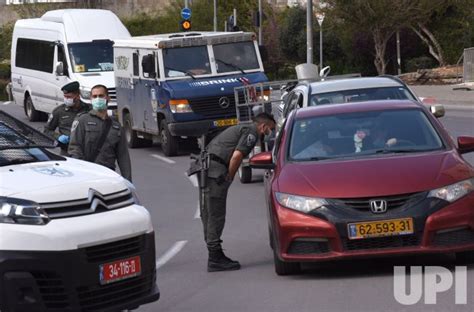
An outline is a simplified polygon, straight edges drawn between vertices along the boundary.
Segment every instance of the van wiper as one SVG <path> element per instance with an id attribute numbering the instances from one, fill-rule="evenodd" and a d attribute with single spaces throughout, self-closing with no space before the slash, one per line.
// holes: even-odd
<path id="1" fill-rule="evenodd" d="M 216 58 L 215 61 L 218 62 L 219 62 L 225 65 L 233 68 L 238 70 L 243 74 L 245 74 L 245 71 L 240 67 L 232 63 L 229 63 L 222 60 Z"/>
<path id="2" fill-rule="evenodd" d="M 0 166 L 6 166 L 22 164 L 38 162 L 40 162 L 39 160 L 35 159 L 34 160 L 28 159 L 30 160 L 22 159 L 15 159 L 10 161 L 0 162 Z"/>
<path id="3" fill-rule="evenodd" d="M 193 79 L 195 80 L 197 78 L 189 71 L 185 71 L 178 69 L 170 67 L 165 66 L 165 69 L 168 70 L 176 71 L 187 74 L 189 76 Z"/>

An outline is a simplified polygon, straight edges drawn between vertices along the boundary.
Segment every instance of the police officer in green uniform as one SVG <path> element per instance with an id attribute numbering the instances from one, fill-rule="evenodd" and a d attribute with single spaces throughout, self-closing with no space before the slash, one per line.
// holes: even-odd
<path id="1" fill-rule="evenodd" d="M 71 126 L 76 116 L 82 112 L 86 112 L 90 110 L 90 106 L 84 103 L 80 100 L 79 83 L 76 81 L 64 85 L 61 89 L 64 94 L 64 103 L 56 107 L 50 115 L 44 129 L 44 133 L 56 139 L 61 150 L 61 155 L 67 155 L 68 144 L 70 139 Z M 56 128 L 58 128 L 58 132 L 56 132 Z"/>
<path id="2" fill-rule="evenodd" d="M 120 171 L 123 177 L 130 181 L 132 180 L 131 165 L 128 149 L 122 127 L 118 121 L 108 116 L 107 109 L 107 103 L 109 100 L 108 91 L 106 87 L 102 85 L 96 85 L 91 90 L 92 111 L 79 115 L 73 123 L 71 131 L 71 138 L 68 151 L 73 158 L 81 159 L 99 164 L 114 170 L 116 161 L 119 165 Z"/>
<path id="3" fill-rule="evenodd" d="M 275 119 L 269 114 L 265 113 L 261 113 L 254 118 L 253 123 L 236 125 L 228 128 L 218 135 L 208 144 L 206 148 L 210 158 L 208 171 L 207 184 L 204 190 L 204 204 L 201 208 L 201 218 L 203 225 L 205 239 L 209 253 L 208 268 L 208 272 L 240 269 L 240 263 L 230 259 L 223 253 L 221 245 L 222 242 L 221 237 L 225 222 L 227 192 L 242 161 L 252 150 L 256 144 L 259 137 L 263 135 L 270 136 L 272 131 L 275 127 Z"/>

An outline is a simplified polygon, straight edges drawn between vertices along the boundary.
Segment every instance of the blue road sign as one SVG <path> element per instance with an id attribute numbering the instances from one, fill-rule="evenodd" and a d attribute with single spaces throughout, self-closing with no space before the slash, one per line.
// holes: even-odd
<path id="1" fill-rule="evenodd" d="M 181 11 L 181 17 L 185 20 L 189 20 L 191 16 L 191 9 L 189 8 L 183 8 Z"/>

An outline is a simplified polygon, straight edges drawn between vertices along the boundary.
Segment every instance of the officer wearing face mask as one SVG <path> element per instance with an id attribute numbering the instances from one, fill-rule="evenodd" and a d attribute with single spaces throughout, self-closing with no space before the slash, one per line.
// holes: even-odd
<path id="1" fill-rule="evenodd" d="M 123 177 L 130 181 L 132 180 L 131 169 L 131 163 L 123 129 L 118 121 L 108 116 L 107 105 L 109 98 L 108 91 L 106 87 L 102 85 L 96 85 L 91 90 L 91 94 L 92 110 L 87 113 L 79 115 L 73 123 L 71 130 L 71 138 L 68 151 L 73 158 L 81 159 L 99 164 L 114 170 L 117 162 Z"/>
<path id="2" fill-rule="evenodd" d="M 90 106 L 82 102 L 80 99 L 79 83 L 76 81 L 64 85 L 61 89 L 64 94 L 64 103 L 56 107 L 50 115 L 44 129 L 44 133 L 56 139 L 61 150 L 61 155 L 67 155 L 67 151 L 69 142 L 72 123 L 78 114 L 86 112 L 90 110 Z M 55 132 L 57 128 L 59 132 Z"/>
<path id="3" fill-rule="evenodd" d="M 225 222 L 227 192 L 242 161 L 252 150 L 255 146 L 259 137 L 263 136 L 270 137 L 275 126 L 275 120 L 269 113 L 261 113 L 256 116 L 251 124 L 241 124 L 230 127 L 225 130 L 213 139 L 206 147 L 210 159 L 206 183 L 204 190 L 204 202 L 201 208 L 201 219 L 203 224 L 204 236 L 207 246 L 209 254 L 207 272 L 232 270 L 236 270 L 240 269 L 240 263 L 229 258 L 223 253 L 221 245 L 222 242 L 221 237 Z"/>

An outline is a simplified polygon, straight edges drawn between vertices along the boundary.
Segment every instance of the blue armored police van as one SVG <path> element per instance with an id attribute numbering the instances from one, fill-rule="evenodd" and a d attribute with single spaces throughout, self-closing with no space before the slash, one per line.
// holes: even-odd
<path id="1" fill-rule="evenodd" d="M 188 32 L 135 37 L 114 42 L 114 70 L 116 86 L 118 113 L 119 119 L 124 127 L 128 144 L 132 148 L 152 144 L 154 136 L 158 136 L 165 156 L 175 156 L 178 152 L 179 146 L 186 139 L 197 135 L 207 129 L 218 130 L 237 123 L 235 103 L 234 88 L 243 85 L 267 81 L 257 43 L 255 34 L 246 32 Z"/>

